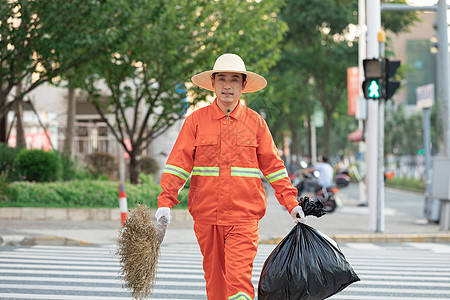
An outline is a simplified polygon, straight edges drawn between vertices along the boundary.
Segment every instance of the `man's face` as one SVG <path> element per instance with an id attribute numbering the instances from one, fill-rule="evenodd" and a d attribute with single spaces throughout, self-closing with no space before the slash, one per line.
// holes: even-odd
<path id="1" fill-rule="evenodd" d="M 241 94 L 243 89 L 245 88 L 246 82 L 242 83 L 242 74 L 238 73 L 220 72 L 215 75 L 214 80 L 212 77 L 212 84 L 215 90 L 216 95 L 218 100 L 219 101 L 226 106 L 230 105 L 238 100 Z"/>

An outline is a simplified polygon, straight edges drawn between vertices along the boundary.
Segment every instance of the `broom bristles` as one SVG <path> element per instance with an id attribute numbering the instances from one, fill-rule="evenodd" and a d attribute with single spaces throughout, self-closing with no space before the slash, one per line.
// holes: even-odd
<path id="1" fill-rule="evenodd" d="M 155 281 L 158 259 L 160 251 L 160 242 L 158 238 L 155 226 L 151 221 L 149 209 L 144 205 L 137 204 L 137 207 L 129 211 L 128 217 L 126 222 L 119 232 L 117 253 L 120 257 L 120 263 L 121 267 L 120 272 L 123 282 L 122 288 L 125 288 L 129 290 L 133 298 L 138 299 L 147 299 L 151 294 Z"/>

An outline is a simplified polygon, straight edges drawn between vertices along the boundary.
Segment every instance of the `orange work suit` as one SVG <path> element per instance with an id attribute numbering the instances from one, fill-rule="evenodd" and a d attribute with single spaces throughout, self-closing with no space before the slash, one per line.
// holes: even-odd
<path id="1" fill-rule="evenodd" d="M 266 123 L 262 117 L 254 111 L 240 103 L 229 115 L 224 114 L 218 106 L 217 99 L 210 105 L 197 110 L 187 117 L 167 161 L 161 179 L 162 192 L 158 197 L 158 207 L 172 207 L 178 204 L 177 196 L 180 189 L 191 176 L 188 207 L 195 223 L 194 229 L 204 257 L 204 268 L 207 287 L 208 299 L 254 299 L 254 290 L 251 280 L 252 266 L 257 247 L 258 222 L 264 216 L 266 209 L 266 199 L 260 175 L 260 171 L 275 190 L 275 195 L 281 205 L 285 206 L 289 212 L 298 204 L 296 199 L 297 191 L 292 185 Z M 234 261 L 224 261 L 226 257 L 240 257 Z M 252 298 L 238 298 L 241 292 Z M 223 289 L 219 296 L 209 296 Z M 210 268 L 219 263 L 223 268 Z M 241 278 L 239 266 L 243 268 L 242 273 L 245 278 Z M 233 251 L 240 252 L 239 256 L 234 256 Z M 254 231 L 253 235 L 248 232 L 248 227 Z M 243 244 L 243 249 L 236 245 Z M 223 273 L 217 276 L 214 272 Z M 223 245 L 218 247 L 212 243 Z"/>

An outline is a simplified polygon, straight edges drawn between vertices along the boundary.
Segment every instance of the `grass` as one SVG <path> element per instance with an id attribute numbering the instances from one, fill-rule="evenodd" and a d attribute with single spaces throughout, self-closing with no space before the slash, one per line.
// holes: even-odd
<path id="1" fill-rule="evenodd" d="M 425 188 L 425 182 L 422 180 L 415 179 L 409 178 L 404 178 L 394 177 L 385 181 L 385 186 L 388 187 L 396 188 L 410 191 L 419 192 L 424 192 Z"/>
<path id="2" fill-rule="evenodd" d="M 0 207 L 36 207 L 59 208 L 113 208 L 118 207 L 119 203 L 118 196 L 119 186 L 119 182 L 113 181 L 91 180 L 74 180 L 72 181 L 41 183 L 19 182 L 14 182 L 4 186 L 0 191 Z M 127 198 L 128 207 L 133 208 L 140 204 L 146 205 L 150 208 L 157 208 L 157 197 L 161 191 L 160 186 L 149 182 L 139 185 L 125 184 L 125 190 Z M 188 190 L 184 188 L 178 197 L 180 204 L 175 208 L 187 208 L 187 198 Z"/>

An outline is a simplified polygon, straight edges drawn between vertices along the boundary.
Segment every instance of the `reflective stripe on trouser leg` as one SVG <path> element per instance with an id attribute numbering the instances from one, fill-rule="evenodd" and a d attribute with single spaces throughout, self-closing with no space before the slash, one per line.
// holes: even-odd
<path id="1" fill-rule="evenodd" d="M 225 261 L 226 277 L 228 285 L 228 295 L 229 299 L 253 299 L 255 294 L 254 287 L 251 280 L 252 278 L 253 262 L 257 252 L 258 244 L 258 224 L 256 220 L 254 223 L 250 224 L 231 226 L 228 229 L 225 236 Z M 246 294 L 248 298 L 241 298 Z"/>
<path id="2" fill-rule="evenodd" d="M 203 267 L 205 274 L 207 297 L 209 299 L 226 299 L 227 297 L 226 293 L 227 287 L 225 276 L 224 254 L 223 245 L 223 232 L 222 228 L 214 225 L 199 224 L 195 221 L 194 226 L 195 234 L 203 256 Z"/>

